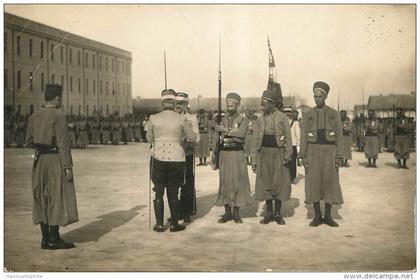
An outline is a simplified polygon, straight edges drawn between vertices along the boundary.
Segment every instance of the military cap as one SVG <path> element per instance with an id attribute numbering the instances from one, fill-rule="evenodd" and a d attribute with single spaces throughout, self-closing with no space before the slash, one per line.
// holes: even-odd
<path id="1" fill-rule="evenodd" d="M 327 83 L 320 81 L 318 81 L 314 83 L 313 87 L 313 91 L 314 93 L 316 89 L 320 90 L 326 94 L 328 94 L 330 89 L 329 85 Z"/>
<path id="2" fill-rule="evenodd" d="M 58 84 L 46 84 L 45 93 L 44 97 L 46 101 L 49 101 L 59 96 L 62 96 L 62 86 Z"/>
<path id="3" fill-rule="evenodd" d="M 161 94 L 161 98 L 162 100 L 171 99 L 175 99 L 177 94 L 176 93 L 173 89 L 164 89 L 166 90 L 162 90 Z"/>
<path id="4" fill-rule="evenodd" d="M 229 92 L 231 93 L 228 93 L 226 97 L 226 101 L 230 101 L 229 100 L 234 102 L 239 103 L 241 102 L 241 98 L 239 94 L 234 92 Z"/>
<path id="5" fill-rule="evenodd" d="M 284 107 L 283 110 L 285 112 L 292 113 L 292 111 L 293 111 L 291 107 L 287 106 L 288 107 Z"/>
<path id="6" fill-rule="evenodd" d="M 275 104 L 277 104 L 279 101 L 278 94 L 274 91 L 270 89 L 266 89 L 268 90 L 264 90 L 264 91 L 261 98 L 262 100 L 266 100 L 271 102 Z"/>
<path id="7" fill-rule="evenodd" d="M 178 101 L 188 101 L 188 95 L 187 93 L 179 92 L 176 94 L 176 98 L 174 98 Z"/>

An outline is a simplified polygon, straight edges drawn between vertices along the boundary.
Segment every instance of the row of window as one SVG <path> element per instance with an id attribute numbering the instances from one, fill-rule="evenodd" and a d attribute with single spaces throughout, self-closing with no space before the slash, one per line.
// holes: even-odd
<path id="1" fill-rule="evenodd" d="M 22 74 L 21 70 L 17 70 L 17 89 L 20 90 L 23 86 Z M 120 85 L 122 85 L 122 96 L 125 96 L 126 90 L 126 84 L 117 82 L 117 96 L 120 92 Z M 34 88 L 33 83 L 34 79 L 33 72 L 29 72 L 29 88 L 32 92 Z M 8 81 L 8 69 L 4 69 L 4 87 L 5 89 L 9 88 Z M 44 73 L 41 73 L 41 91 L 44 91 L 45 82 L 45 78 Z M 79 76 L 77 79 L 77 89 L 78 93 L 81 93 L 81 84 L 82 80 Z M 85 79 L 85 93 L 89 95 L 89 79 Z M 91 80 L 92 86 L 92 92 L 95 96 L 96 92 L 96 80 Z M 99 79 L 99 94 L 102 95 L 103 93 L 103 81 Z M 69 84 L 69 88 L 70 92 L 73 92 L 73 77 L 70 77 Z M 109 96 L 109 83 L 107 80 L 105 83 L 105 94 Z M 53 84 L 57 82 L 55 74 L 51 74 L 51 83 Z M 60 84 L 64 87 L 64 75 L 61 76 Z M 114 82 L 112 82 L 112 95 L 115 95 L 115 91 Z M 127 90 L 129 90 L 129 85 L 127 85 Z"/>
<path id="2" fill-rule="evenodd" d="M 96 67 L 96 54 L 91 54 L 91 59 L 89 59 L 89 55 L 86 51 L 84 61 L 85 65 L 84 65 L 87 69 L 89 66 L 89 60 L 92 68 L 95 69 Z M 16 54 L 21 56 L 21 36 L 18 35 L 16 38 Z M 126 72 L 130 75 L 130 67 L 129 63 L 125 64 L 125 62 L 121 61 L 122 65 L 121 69 L 123 74 Z M 29 39 L 29 47 L 28 51 L 29 57 L 33 57 L 34 55 L 33 39 Z M 52 62 L 55 58 L 54 56 L 55 48 L 58 48 L 54 44 L 50 44 L 49 55 Z M 120 71 L 120 61 L 117 61 L 116 66 L 114 67 L 114 59 L 111 60 L 111 70 L 113 73 L 115 67 L 117 73 L 121 72 Z M 44 57 L 44 43 L 42 40 L 40 43 L 40 58 L 43 59 Z M 4 37 L 4 52 L 7 53 L 7 47 L 8 43 L 7 36 L 7 32 L 5 32 Z M 60 59 L 61 63 L 64 63 L 64 48 L 62 45 L 60 48 Z M 69 64 L 73 64 L 73 50 L 71 47 L 69 50 Z M 77 65 L 81 67 L 81 52 L 79 49 L 77 52 Z M 99 70 L 102 70 L 102 56 L 99 56 Z M 108 71 L 108 57 L 105 57 L 105 71 Z"/>
<path id="3" fill-rule="evenodd" d="M 128 110 L 129 106 L 127 105 L 116 105 L 118 106 L 113 105 L 111 107 L 108 105 L 103 106 L 103 104 L 99 105 L 99 111 L 97 112 L 104 113 L 106 114 L 104 115 L 108 115 L 111 113 L 115 112 L 115 108 L 119 112 L 124 113 L 122 114 L 128 113 Z M 82 105 L 70 105 L 68 113 L 72 115 L 77 114 L 83 114 L 82 107 Z M 87 115 L 91 115 L 89 114 L 94 113 L 98 110 L 97 109 L 96 105 L 92 105 L 92 112 L 90 112 L 90 108 L 88 104 L 85 107 L 85 111 Z M 34 111 L 34 106 L 35 105 L 31 104 L 28 111 L 29 113 L 33 113 Z M 22 105 L 18 104 L 17 107 L 17 112 L 21 112 L 22 114 Z M 76 112 L 74 109 L 75 106 L 78 110 Z M 103 110 L 105 106 L 105 113 Z M 112 112 L 110 110 L 112 108 Z"/>

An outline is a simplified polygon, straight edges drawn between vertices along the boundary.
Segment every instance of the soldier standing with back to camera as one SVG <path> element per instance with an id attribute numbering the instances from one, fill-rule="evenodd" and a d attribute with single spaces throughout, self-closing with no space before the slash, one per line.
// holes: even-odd
<path id="1" fill-rule="evenodd" d="M 40 224 L 42 236 L 41 249 L 48 249 L 50 250 L 75 248 L 74 244 L 66 242 L 60 238 L 59 231 L 59 226 L 65 226 L 78 221 L 78 215 L 72 169 L 73 165 L 66 118 L 61 111 L 62 97 L 62 89 L 61 85 L 55 85 L 47 84 L 45 91 L 45 99 L 46 103 L 44 107 L 32 115 L 29 119 L 26 137 L 26 143 L 28 147 L 35 149 L 35 158 L 33 166 L 32 175 L 33 209 L 33 224 Z"/>
<path id="2" fill-rule="evenodd" d="M 331 218 L 331 208 L 333 204 L 343 204 L 343 199 L 341 189 L 339 182 L 339 168 L 341 164 L 343 156 L 343 131 L 342 124 L 338 112 L 325 104 L 329 91 L 329 85 L 324 82 L 319 81 L 314 83 L 313 87 L 314 97 L 316 107 L 305 113 L 302 120 L 301 146 L 300 155 L 306 172 L 305 185 L 305 203 L 314 205 L 315 215 L 314 219 L 310 222 L 310 226 L 315 227 L 324 223 L 333 227 L 338 227 L 338 224 Z M 320 205 L 322 199 L 325 203 L 325 214 L 323 219 L 322 216 Z"/>
<path id="3" fill-rule="evenodd" d="M 152 144 L 151 175 L 155 193 L 154 208 L 156 220 L 156 224 L 152 230 L 159 232 L 166 231 L 163 224 L 164 216 L 164 207 L 163 196 L 166 188 L 168 202 L 171 215 L 171 222 L 170 231 L 173 232 L 184 230 L 185 226 L 178 223 L 180 204 L 178 197 L 178 189 L 184 184 L 185 170 L 185 152 L 181 142 L 194 143 L 196 138 L 193 131 L 185 121 L 183 116 L 175 112 L 176 97 L 176 93 L 173 89 L 162 90 L 161 96 L 163 111 L 150 117 L 150 121 L 147 124 L 147 132 L 146 137 L 148 142 Z"/>
<path id="4" fill-rule="evenodd" d="M 394 155 L 398 163 L 398 168 L 408 169 L 407 163 L 407 159 L 409 159 L 410 151 L 410 133 L 411 125 L 407 117 L 405 116 L 402 108 L 396 108 L 396 113 L 397 115 L 394 121 L 393 133 L 394 145 Z"/>
<path id="5" fill-rule="evenodd" d="M 250 193 L 250 185 L 247 168 L 246 155 L 244 151 L 244 140 L 248 126 L 248 119 L 242 116 L 238 113 L 238 109 L 241 99 L 240 95 L 236 93 L 229 93 L 226 98 L 226 105 L 228 114 L 222 118 L 221 125 L 216 125 L 215 129 L 216 133 L 215 141 L 216 145 L 221 141 L 219 159 L 219 190 L 216 205 L 225 207 L 225 214 L 217 221 L 220 223 L 225 223 L 233 219 L 236 223 L 243 223 L 239 213 L 239 209 L 252 203 L 252 199 Z M 219 133 L 221 134 L 221 139 L 217 138 Z"/>
<path id="6" fill-rule="evenodd" d="M 186 123 L 193 131 L 195 135 L 195 142 L 190 142 L 184 141 L 183 145 L 186 157 L 185 158 L 186 165 L 185 170 L 185 183 L 181 187 L 181 193 L 180 198 L 181 202 L 180 213 L 179 219 L 183 219 L 184 223 L 191 223 L 191 219 L 190 216 L 196 214 L 196 198 L 195 181 L 194 152 L 196 144 L 199 142 L 200 138 L 198 125 L 196 117 L 188 113 L 188 104 L 189 106 L 188 94 L 182 92 L 178 92 L 176 96 L 176 112 L 184 117 Z"/>
<path id="7" fill-rule="evenodd" d="M 282 202 L 290 200 L 291 192 L 291 183 L 288 165 L 292 156 L 292 141 L 289 121 L 287 116 L 275 107 L 279 102 L 277 94 L 271 90 L 264 90 L 261 100 L 261 104 L 263 115 L 257 119 L 254 132 L 251 151 L 252 157 L 252 170 L 256 173 L 255 200 L 266 202 L 266 210 L 264 218 L 259 222 L 262 224 L 267 224 L 272 221 L 276 221 L 280 225 L 284 225 L 285 222 L 281 214 L 281 208 Z M 275 203 L 275 211 L 273 211 L 273 200 Z"/>
<path id="8" fill-rule="evenodd" d="M 198 166 L 207 165 L 207 157 L 209 157 L 210 148 L 210 144 L 209 133 L 210 124 L 206 115 L 203 109 L 199 109 L 199 113 L 197 116 L 198 120 L 199 134 L 200 139 L 199 143 L 196 147 L 196 155 L 199 159 L 199 163 Z"/>
<path id="9" fill-rule="evenodd" d="M 377 168 L 376 161 L 378 159 L 379 147 L 379 139 L 378 137 L 379 125 L 378 121 L 375 116 L 375 111 L 372 109 L 368 109 L 368 117 L 365 122 L 365 129 L 364 133 L 365 137 L 365 147 L 364 145 L 365 156 L 368 160 L 368 167 L 372 167 Z"/>

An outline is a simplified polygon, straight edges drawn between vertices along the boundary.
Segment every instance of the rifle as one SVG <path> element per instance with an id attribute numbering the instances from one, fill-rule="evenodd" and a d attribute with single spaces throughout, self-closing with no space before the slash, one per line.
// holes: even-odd
<path id="1" fill-rule="evenodd" d="M 222 120 L 221 113 L 221 87 L 222 83 L 221 78 L 221 39 L 219 36 L 219 59 L 218 80 L 218 112 L 216 120 L 216 122 L 219 126 L 221 123 L 221 118 Z M 219 167 L 220 142 L 221 133 L 220 132 L 216 132 L 217 137 L 217 141 L 215 141 L 212 154 L 211 162 L 211 166 L 213 170 L 217 170 Z"/>

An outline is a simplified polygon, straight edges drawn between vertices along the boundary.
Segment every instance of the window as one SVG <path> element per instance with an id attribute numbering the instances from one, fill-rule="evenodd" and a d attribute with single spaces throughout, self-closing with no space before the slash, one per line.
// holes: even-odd
<path id="1" fill-rule="evenodd" d="M 7 89 L 8 87 L 8 70 L 6 69 L 4 69 L 4 88 Z"/>
<path id="2" fill-rule="evenodd" d="M 126 66 L 127 64 L 127 71 L 126 71 L 128 76 L 129 74 L 130 76 L 130 64 L 127 62 Z"/>
<path id="3" fill-rule="evenodd" d="M 29 56 L 32 57 L 33 55 L 33 39 L 30 39 L 29 42 Z"/>
<path id="4" fill-rule="evenodd" d="M 78 93 L 81 93 L 81 78 L 78 78 Z"/>
<path id="5" fill-rule="evenodd" d="M 114 82 L 112 82 L 112 95 L 116 94 L 115 93 L 115 89 Z"/>
<path id="6" fill-rule="evenodd" d="M 106 85 L 106 95 L 110 94 L 109 93 L 109 83 L 107 80 Z"/>
<path id="7" fill-rule="evenodd" d="M 86 105 L 86 113 L 88 117 L 89 115 L 89 105 Z"/>
<path id="8" fill-rule="evenodd" d="M 44 42 L 41 42 L 40 45 L 40 57 L 43 58 L 44 56 Z"/>
<path id="9" fill-rule="evenodd" d="M 89 84 L 88 79 L 84 80 L 86 81 L 85 90 L 85 91 L 87 95 L 89 91 Z"/>
<path id="10" fill-rule="evenodd" d="M 124 75 L 125 71 L 125 65 L 123 60 L 122 65 L 122 72 Z"/>
<path id="11" fill-rule="evenodd" d="M 17 88 L 18 90 L 21 89 L 21 72 L 19 69 L 17 72 Z"/>
<path id="12" fill-rule="evenodd" d="M 78 52 L 78 66 L 82 65 L 81 64 L 81 54 L 79 50 Z"/>
<path id="13" fill-rule="evenodd" d="M 50 54 L 51 52 L 50 56 L 52 61 L 54 61 L 54 46 L 52 43 L 50 46 Z"/>
<path id="14" fill-rule="evenodd" d="M 99 56 L 99 70 L 103 69 L 102 68 L 102 56 Z"/>
<path id="15" fill-rule="evenodd" d="M 121 94 L 120 93 L 120 83 L 117 83 L 117 95 Z"/>
<path id="16" fill-rule="evenodd" d="M 88 67 L 88 53 L 85 53 L 85 67 Z"/>
<path id="17" fill-rule="evenodd" d="M 64 49 L 61 45 L 60 50 L 60 55 L 61 63 L 64 63 Z"/>
<path id="18" fill-rule="evenodd" d="M 73 90 L 73 79 L 74 78 L 70 77 L 70 92 L 74 91 Z"/>
<path id="19" fill-rule="evenodd" d="M 44 73 L 42 73 L 41 76 L 41 90 L 44 91 Z"/>
<path id="20" fill-rule="evenodd" d="M 64 77 L 62 74 L 61 79 L 61 85 L 63 88 L 64 90 Z"/>
<path id="21" fill-rule="evenodd" d="M 78 106 L 79 116 L 82 112 L 81 111 L 81 105 Z"/>
<path id="22" fill-rule="evenodd" d="M 110 71 L 114 72 L 114 59 L 112 59 L 112 70 Z"/>
<path id="23" fill-rule="evenodd" d="M 55 76 L 53 73 L 51 76 L 51 83 L 54 84 L 55 84 Z"/>
<path id="24" fill-rule="evenodd" d="M 125 84 L 122 84 L 122 95 L 125 96 Z"/>
<path id="25" fill-rule="evenodd" d="M 96 82 L 97 81 L 93 80 L 93 93 L 95 96 L 96 92 Z"/>
<path id="26" fill-rule="evenodd" d="M 109 105 L 106 105 L 106 114 L 108 117 L 109 111 Z"/>
<path id="27" fill-rule="evenodd" d="M 108 71 L 108 59 L 106 56 L 105 65 L 106 71 Z"/>
<path id="28" fill-rule="evenodd" d="M 99 85 L 100 85 L 99 92 L 101 96 L 102 94 L 102 81 L 101 79 Z"/>
<path id="29" fill-rule="evenodd" d="M 70 105 L 70 115 L 73 115 L 73 105 Z"/>
<path id="30" fill-rule="evenodd" d="M 93 105 L 93 113 L 97 112 L 96 111 L 96 105 Z"/>
<path id="31" fill-rule="evenodd" d="M 8 36 L 7 32 L 4 32 L 4 52 L 7 53 Z"/>
<path id="32" fill-rule="evenodd" d="M 29 78 L 30 86 L 30 90 L 33 91 L 33 72 L 30 72 Z"/>
<path id="33" fill-rule="evenodd" d="M 73 53 L 72 55 L 72 50 L 70 47 L 69 54 L 69 63 L 72 64 L 72 59 Z"/>
<path id="34" fill-rule="evenodd" d="M 21 48 L 20 50 L 21 37 L 19 36 L 17 36 L 16 43 L 16 47 L 17 55 L 20 55 L 21 51 L 20 53 Z"/>
<path id="35" fill-rule="evenodd" d="M 95 68 L 95 56 L 96 55 L 92 54 L 92 68 Z"/>

